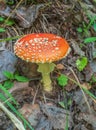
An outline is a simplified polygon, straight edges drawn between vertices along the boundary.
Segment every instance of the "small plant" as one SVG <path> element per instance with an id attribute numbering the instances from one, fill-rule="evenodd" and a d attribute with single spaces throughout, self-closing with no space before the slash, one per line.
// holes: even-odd
<path id="1" fill-rule="evenodd" d="M 5 20 L 5 25 L 7 26 L 11 26 L 15 24 L 15 21 L 12 19 L 8 19 L 10 20 Z"/>
<path id="2" fill-rule="evenodd" d="M 13 87 L 14 83 L 14 80 L 16 80 L 20 82 L 25 82 L 29 81 L 29 79 L 23 76 L 21 76 L 17 73 L 12 73 L 8 71 L 5 71 L 3 72 L 4 76 L 8 79 L 3 83 L 5 84 L 3 84 L 6 89 L 11 89 L 9 88 Z"/>
<path id="3" fill-rule="evenodd" d="M 1 27 L 0 28 L 0 33 L 6 32 L 6 29 Z"/>
<path id="4" fill-rule="evenodd" d="M 7 20 L 3 17 L 0 16 L 0 22 L 1 24 L 5 24 L 5 26 L 11 26 L 15 24 L 15 21 L 13 19 L 9 19 Z M 6 32 L 6 28 L 4 27 L 0 27 L 0 33 L 2 33 Z"/>
<path id="5" fill-rule="evenodd" d="M 96 83 L 96 76 L 94 75 L 92 75 L 91 79 L 90 84 L 95 83 Z"/>
<path id="6" fill-rule="evenodd" d="M 92 26 L 95 32 L 96 30 L 96 16 L 92 17 L 93 16 L 88 16 L 89 22 L 87 25 L 84 21 L 83 21 L 81 26 L 77 28 L 77 30 L 79 33 L 83 33 L 84 35 L 88 35 L 89 34 L 89 30 Z"/>
<path id="7" fill-rule="evenodd" d="M 66 107 L 66 102 L 62 101 L 59 102 L 59 104 L 62 108 L 66 109 L 72 104 L 72 100 L 70 98 L 67 102 L 67 106 Z"/>
<path id="8" fill-rule="evenodd" d="M 81 57 L 81 58 L 76 60 L 76 66 L 79 71 L 83 71 L 83 70 L 86 66 L 88 62 L 88 61 L 87 57 Z"/>
<path id="9" fill-rule="evenodd" d="M 19 36 L 9 37 L 4 39 L 0 39 L 0 42 L 8 41 L 16 39 L 22 37 L 24 35 Z"/>
<path id="10" fill-rule="evenodd" d="M 61 87 L 65 87 L 68 83 L 68 79 L 65 75 L 61 74 L 57 79 L 58 83 Z"/>
<path id="11" fill-rule="evenodd" d="M 68 77 L 65 75 L 61 74 L 57 79 L 59 85 L 63 88 L 63 92 L 65 93 L 67 92 L 64 92 L 64 88 L 68 83 Z M 70 99 L 67 100 L 66 97 L 64 101 L 60 101 L 58 104 L 63 108 L 67 110 L 68 110 L 68 107 L 72 104 L 72 100 Z M 69 124 L 69 114 L 67 112 L 66 117 L 66 125 L 64 129 L 64 130 L 68 130 Z"/>
<path id="12" fill-rule="evenodd" d="M 0 16 L 0 23 L 4 22 L 5 20 L 5 18 Z"/>
<path id="13" fill-rule="evenodd" d="M 5 0 L 8 5 L 14 5 L 15 4 L 15 0 Z"/>
<path id="14" fill-rule="evenodd" d="M 87 35 L 88 37 L 89 31 L 88 33 L 89 29 L 88 31 L 89 28 L 87 28 L 88 24 L 87 26 L 85 22 L 82 22 L 82 25 L 79 27 L 77 29 L 78 32 L 84 34 L 82 35 Z"/>

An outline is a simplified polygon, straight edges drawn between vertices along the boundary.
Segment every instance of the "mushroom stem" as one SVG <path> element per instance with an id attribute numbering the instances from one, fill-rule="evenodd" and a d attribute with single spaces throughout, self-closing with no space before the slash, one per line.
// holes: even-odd
<path id="1" fill-rule="evenodd" d="M 50 73 L 46 74 L 42 74 L 42 82 L 44 86 L 44 91 L 48 92 L 52 91 L 52 86 L 51 82 L 52 84 L 50 77 Z"/>
<path id="2" fill-rule="evenodd" d="M 41 72 L 42 76 L 42 81 L 44 88 L 45 91 L 48 92 L 52 91 L 52 85 L 51 82 L 52 84 L 50 77 L 50 71 L 51 73 L 54 69 L 55 65 L 54 63 L 38 63 L 38 72 Z"/>

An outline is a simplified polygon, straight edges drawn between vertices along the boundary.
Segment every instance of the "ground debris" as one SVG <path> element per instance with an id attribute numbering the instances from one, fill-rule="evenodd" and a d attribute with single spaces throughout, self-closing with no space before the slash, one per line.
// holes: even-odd
<path id="1" fill-rule="evenodd" d="M 5 114 L 5 113 L 0 110 L 0 130 L 13 130 L 14 129 L 15 130 L 13 123 L 11 122 Z M 5 126 L 5 124 L 6 124 L 6 125 Z"/>
<path id="2" fill-rule="evenodd" d="M 85 94 L 85 95 L 87 99 L 87 101 L 90 107 L 90 112 L 89 109 L 83 95 L 82 91 L 78 90 L 80 91 L 76 91 L 73 97 L 73 99 L 77 105 L 77 109 L 78 113 L 77 111 L 78 114 L 74 115 L 76 123 L 77 122 L 78 122 L 76 126 L 75 124 L 74 130 L 81 130 L 82 127 L 82 130 L 83 130 L 84 127 L 84 130 L 96 130 L 96 116 L 95 103 L 96 102 L 92 101 L 92 99 Z"/>
<path id="3" fill-rule="evenodd" d="M 90 61 L 90 66 L 93 72 L 96 73 L 96 59 L 94 59 L 91 63 Z"/>
<path id="4" fill-rule="evenodd" d="M 68 122 L 69 122 L 68 126 L 71 127 L 73 122 L 72 121 L 69 111 L 65 110 L 55 106 L 56 105 L 44 104 L 41 103 L 40 106 L 37 104 L 32 105 L 30 104 L 25 104 L 20 110 L 20 111 L 23 115 L 24 117 L 28 119 L 28 120 L 31 124 L 33 126 L 37 129 L 35 130 L 43 130 L 41 129 L 48 130 L 52 130 L 52 128 L 60 130 L 64 128 L 65 128 L 66 124 L 66 118 L 68 115 Z"/>
<path id="5" fill-rule="evenodd" d="M 14 13 L 13 12 L 11 16 L 12 9 L 11 8 L 7 6 L 4 10 L 0 10 L 0 15 L 2 15 L 6 17 L 10 17 L 9 16 L 12 18 L 17 19 L 15 20 L 19 22 L 18 23 L 21 27 L 26 28 L 30 28 L 28 27 L 32 26 L 32 24 L 36 19 L 38 16 L 40 8 L 44 6 L 43 4 L 39 4 L 37 5 L 33 5 L 29 7 L 26 7 L 22 6 L 18 7 Z"/>
<path id="6" fill-rule="evenodd" d="M 13 53 L 5 49 L 6 50 L 0 50 L 0 82 L 4 81 L 5 79 L 6 81 L 6 78 L 3 74 L 4 71 L 8 71 L 14 73 L 14 72 L 16 68 L 15 67 L 17 60 L 17 59 Z"/>
<path id="7" fill-rule="evenodd" d="M 90 124 L 93 128 L 93 130 L 96 130 L 96 113 L 92 114 L 93 113 L 88 114 L 90 113 L 80 113 L 79 117 L 80 121 L 83 120 L 87 122 L 87 124 Z"/>
<path id="8" fill-rule="evenodd" d="M 44 6 L 43 4 L 37 4 L 39 5 L 34 5 L 27 8 L 25 7 L 26 8 L 22 7 L 19 7 L 17 11 L 16 12 L 16 16 L 15 16 L 18 21 L 19 19 L 19 25 L 24 28 L 29 28 L 36 19 L 38 17 L 40 8 Z"/>
<path id="9" fill-rule="evenodd" d="M 38 122 L 40 113 L 40 108 L 38 104 L 32 104 L 34 105 L 28 104 L 24 104 L 24 106 L 19 110 L 23 115 L 27 120 L 28 118 L 28 120 L 32 126 L 36 126 Z"/>
<path id="10" fill-rule="evenodd" d="M 38 124 L 37 125 L 35 130 L 43 130 L 41 129 L 48 130 L 52 130 L 52 125 L 50 121 L 43 116 L 43 118 L 42 116 Z"/>
<path id="11" fill-rule="evenodd" d="M 85 56 L 85 52 L 81 50 L 81 49 L 76 41 L 72 39 L 70 39 L 70 42 L 73 48 L 75 54 L 77 54 L 81 56 Z"/>
<path id="12" fill-rule="evenodd" d="M 81 90 L 79 90 L 75 92 L 73 98 L 73 99 L 78 106 L 77 106 L 81 112 L 89 112 L 89 109 L 84 98 L 83 94 Z M 90 106 L 90 108 L 94 106 L 91 105 L 93 104 L 92 99 L 85 94 L 85 95 Z"/>
<path id="13" fill-rule="evenodd" d="M 47 104 L 42 104 L 40 105 L 42 112 L 43 110 L 43 112 L 48 118 L 52 125 L 54 129 L 62 129 L 66 127 L 66 118 L 68 115 L 69 124 L 69 128 L 70 126 L 70 122 L 72 126 L 72 119 L 71 119 L 69 111 L 62 109 L 53 105 Z"/>

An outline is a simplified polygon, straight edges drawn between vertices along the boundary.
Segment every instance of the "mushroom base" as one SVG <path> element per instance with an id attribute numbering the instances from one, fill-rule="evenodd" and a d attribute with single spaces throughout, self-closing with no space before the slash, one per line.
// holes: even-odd
<path id="1" fill-rule="evenodd" d="M 52 86 L 50 76 L 50 71 L 51 73 L 54 69 L 55 65 L 54 63 L 38 63 L 38 73 L 39 71 L 42 75 L 42 82 L 44 87 L 44 91 L 48 92 L 52 91 Z"/>

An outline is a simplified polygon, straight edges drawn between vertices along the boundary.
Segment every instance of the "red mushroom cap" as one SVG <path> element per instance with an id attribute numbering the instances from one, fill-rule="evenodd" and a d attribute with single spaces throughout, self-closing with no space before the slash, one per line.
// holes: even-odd
<path id="1" fill-rule="evenodd" d="M 15 54 L 20 58 L 27 61 L 36 63 L 40 63 L 51 62 L 59 60 L 65 57 L 68 53 L 70 49 L 69 45 L 66 40 L 60 37 L 53 34 L 41 33 L 37 34 L 30 34 L 26 35 L 20 39 L 15 43 L 14 50 Z"/>

